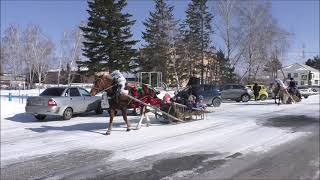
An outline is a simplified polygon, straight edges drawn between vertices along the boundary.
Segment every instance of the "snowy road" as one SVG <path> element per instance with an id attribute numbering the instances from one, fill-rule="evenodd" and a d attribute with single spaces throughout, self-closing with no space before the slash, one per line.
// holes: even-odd
<path id="1" fill-rule="evenodd" d="M 64 178 L 69 179 L 92 178 L 100 177 L 106 179 L 162 179 L 191 179 L 252 178 L 284 179 L 292 177 L 309 178 L 319 178 L 319 140 L 319 94 L 308 98 L 297 104 L 276 106 L 271 100 L 260 102 L 236 103 L 224 103 L 212 113 L 207 115 L 205 120 L 195 121 L 172 125 L 165 125 L 152 118 L 152 126 L 126 132 L 125 125 L 120 115 L 116 118 L 111 136 L 104 136 L 108 120 L 106 113 L 98 116 L 93 114 L 79 116 L 67 121 L 51 118 L 44 122 L 38 122 L 30 115 L 24 113 L 24 105 L 17 102 L 8 102 L 1 97 L 1 179 L 29 179 L 46 178 L 59 179 Z M 134 128 L 139 118 L 132 115 L 129 119 Z"/>

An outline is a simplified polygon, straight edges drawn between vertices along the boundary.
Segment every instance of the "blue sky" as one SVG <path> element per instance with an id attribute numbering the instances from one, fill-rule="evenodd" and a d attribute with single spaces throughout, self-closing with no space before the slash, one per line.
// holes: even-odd
<path id="1" fill-rule="evenodd" d="M 46 35 L 47 34 L 56 44 L 60 41 L 64 29 L 70 29 L 77 25 L 82 21 L 86 20 L 88 15 L 86 11 L 87 7 L 87 2 L 83 0 L 37 0 L 31 1 L 25 0 L 21 1 L 15 0 L 1 0 L 1 32 L 11 24 L 19 24 L 23 29 L 29 24 L 36 24 L 40 26 Z M 319 53 L 319 0 L 274 0 L 272 3 L 272 13 L 282 27 L 294 35 L 290 39 L 291 46 L 289 50 L 288 55 L 285 59 L 285 65 L 294 62 L 303 62 L 302 57 L 302 46 L 305 45 L 305 58 L 309 58 Z M 142 23 L 148 16 L 150 10 L 153 10 L 153 1 L 149 0 L 129 0 L 126 10 L 131 13 L 136 21 L 136 23 L 133 28 L 134 38 L 135 39 L 141 40 L 141 31 L 145 29 Z M 175 6 L 175 17 L 179 19 L 184 19 L 188 1 L 182 0 L 176 0 L 174 1 L 169 1 L 170 4 Z"/>

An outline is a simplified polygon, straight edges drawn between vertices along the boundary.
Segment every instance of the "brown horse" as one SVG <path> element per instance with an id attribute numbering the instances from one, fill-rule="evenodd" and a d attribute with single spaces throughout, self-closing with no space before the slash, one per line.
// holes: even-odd
<path id="1" fill-rule="evenodd" d="M 289 99 L 290 98 L 288 93 L 283 82 L 279 79 L 276 79 L 271 88 L 272 88 L 272 91 L 275 97 L 274 96 L 275 100 L 275 104 L 276 104 L 280 105 L 281 101 L 283 104 L 287 104 Z M 277 101 L 277 97 L 278 99 L 278 104 Z"/>
<path id="2" fill-rule="evenodd" d="M 108 112 L 110 116 L 108 129 L 106 133 L 106 135 L 110 135 L 112 130 L 112 126 L 113 120 L 116 115 L 118 110 L 122 111 L 123 118 L 127 126 L 127 131 L 130 131 L 130 124 L 127 118 L 128 113 L 127 108 L 128 105 L 130 100 L 127 96 L 121 95 L 120 94 L 119 102 L 117 103 L 114 98 L 110 99 L 109 102 L 109 108 Z M 90 93 L 93 96 L 99 93 L 99 92 L 106 91 L 109 97 L 113 97 L 115 96 L 115 92 L 113 90 L 115 86 L 113 83 L 113 78 L 108 74 L 104 74 L 98 77 L 97 77 L 91 90 Z"/>

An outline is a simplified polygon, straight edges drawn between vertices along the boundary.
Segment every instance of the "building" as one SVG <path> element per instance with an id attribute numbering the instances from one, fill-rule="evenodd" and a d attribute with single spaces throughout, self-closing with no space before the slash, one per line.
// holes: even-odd
<path id="1" fill-rule="evenodd" d="M 4 73 L 0 74 L 0 82 L 1 88 L 16 88 L 25 89 L 27 83 L 26 82 L 26 76 L 24 75 L 16 75 L 8 73 Z"/>
<path id="2" fill-rule="evenodd" d="M 290 80 L 290 78 L 294 78 L 298 86 L 320 86 L 320 74 L 318 70 L 306 65 L 296 63 L 291 65 L 290 65 L 283 68 L 282 71 L 280 69 L 278 72 L 279 77 L 284 79 L 286 80 Z"/>

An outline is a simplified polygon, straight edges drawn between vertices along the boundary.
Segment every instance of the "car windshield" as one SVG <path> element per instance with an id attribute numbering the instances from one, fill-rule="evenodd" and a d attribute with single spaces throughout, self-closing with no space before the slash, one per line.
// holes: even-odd
<path id="1" fill-rule="evenodd" d="M 40 94 L 40 96 L 62 96 L 60 95 L 64 92 L 65 88 L 49 88 L 47 89 Z"/>

